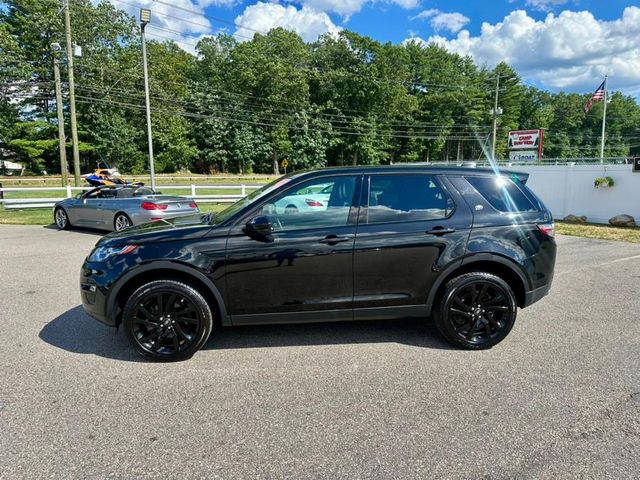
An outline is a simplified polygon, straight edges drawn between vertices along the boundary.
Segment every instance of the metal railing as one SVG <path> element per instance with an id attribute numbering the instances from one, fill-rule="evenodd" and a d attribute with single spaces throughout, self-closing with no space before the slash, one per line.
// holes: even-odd
<path id="1" fill-rule="evenodd" d="M 5 209 L 50 208 L 58 202 L 66 198 L 72 198 L 75 192 L 87 191 L 96 188 L 91 186 L 79 187 L 12 187 L 0 188 L 0 204 L 3 204 Z M 185 190 L 191 192 L 185 196 L 194 200 L 199 203 L 232 203 L 246 196 L 248 191 L 254 190 L 262 187 L 262 185 L 248 185 L 244 184 L 236 185 L 161 185 L 156 189 L 160 192 L 172 190 Z M 33 192 L 35 196 L 42 191 L 57 192 L 66 192 L 60 197 L 35 197 L 21 198 L 4 198 L 4 193 L 19 192 Z M 241 192 L 238 194 L 206 194 L 198 195 L 198 190 L 234 190 Z"/>

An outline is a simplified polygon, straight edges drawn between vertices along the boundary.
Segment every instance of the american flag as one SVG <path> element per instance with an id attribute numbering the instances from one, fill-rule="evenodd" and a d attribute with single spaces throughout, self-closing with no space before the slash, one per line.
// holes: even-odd
<path id="1" fill-rule="evenodd" d="M 596 90 L 587 102 L 584 107 L 584 113 L 588 113 L 592 107 L 594 102 L 604 100 L 605 92 L 605 80 Z"/>

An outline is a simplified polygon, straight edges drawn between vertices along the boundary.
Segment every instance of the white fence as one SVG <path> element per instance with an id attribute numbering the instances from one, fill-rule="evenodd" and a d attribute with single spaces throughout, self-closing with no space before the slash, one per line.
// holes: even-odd
<path id="1" fill-rule="evenodd" d="M 607 223 L 610 218 L 619 214 L 629 214 L 640 222 L 640 173 L 634 173 L 631 165 L 559 165 L 557 166 L 513 166 L 513 170 L 526 172 L 530 174 L 527 184 L 545 203 L 557 219 L 561 219 L 570 214 L 587 216 L 587 221 L 595 223 Z M 600 188 L 594 188 L 595 177 L 612 177 L 615 183 L 614 187 Z"/>
<path id="2" fill-rule="evenodd" d="M 80 187 L 68 187 L 14 187 L 0 188 L 0 192 L 4 193 L 19 192 L 24 192 L 33 193 L 34 197 L 24 198 L 8 198 L 0 199 L 0 203 L 7 209 L 44 208 L 53 207 L 55 203 L 66 198 L 71 198 L 75 192 L 87 191 L 95 188 L 90 186 Z M 232 203 L 246 196 L 248 192 L 262 187 L 262 185 L 248 185 L 242 184 L 240 185 L 162 185 L 157 186 L 157 190 L 167 194 L 171 190 L 186 190 L 190 192 L 187 196 L 195 200 L 199 203 Z M 205 194 L 199 195 L 197 190 L 231 190 L 240 191 L 240 194 Z M 61 197 L 55 198 L 40 198 L 36 196 L 42 191 L 49 191 L 64 192 Z"/>

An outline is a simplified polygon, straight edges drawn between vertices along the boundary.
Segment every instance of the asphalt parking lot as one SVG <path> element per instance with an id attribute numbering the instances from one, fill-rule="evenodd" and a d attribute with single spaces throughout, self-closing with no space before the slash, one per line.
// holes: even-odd
<path id="1" fill-rule="evenodd" d="M 509 339 L 487 352 L 468 352 L 449 348 L 429 323 L 409 321 L 229 328 L 214 333 L 206 348 L 189 361 L 170 365 L 140 362 L 121 335 L 85 316 L 79 304 L 78 273 L 82 260 L 100 235 L 30 226 L 0 226 L 0 361 L 0 478 L 547 478 L 639 478 L 640 463 L 640 245 L 565 237 L 559 238 L 559 254 L 553 292 L 541 302 L 521 312 Z"/>

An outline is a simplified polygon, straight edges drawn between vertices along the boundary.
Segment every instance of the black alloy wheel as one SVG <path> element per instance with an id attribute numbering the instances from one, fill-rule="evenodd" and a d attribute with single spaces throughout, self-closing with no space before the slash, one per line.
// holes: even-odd
<path id="1" fill-rule="evenodd" d="M 182 360 L 190 357 L 204 345 L 211 332 L 213 321 L 211 310 L 206 300 L 196 289 L 183 283 L 171 280 L 159 280 L 143 285 L 131 296 L 124 309 L 123 318 L 125 329 L 130 341 L 137 351 L 145 357 L 153 360 L 168 361 Z"/>
<path id="2" fill-rule="evenodd" d="M 492 347 L 504 339 L 513 327 L 516 317 L 517 305 L 514 293 L 508 284 L 502 279 L 494 275 L 482 272 L 463 274 L 447 283 L 440 307 L 436 316 L 436 324 L 443 335 L 451 342 L 464 348 L 473 349 L 484 349 Z"/>

